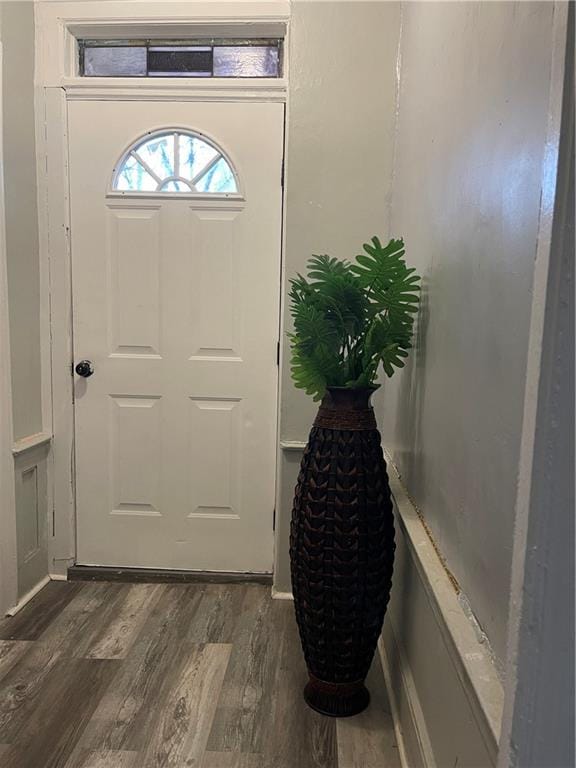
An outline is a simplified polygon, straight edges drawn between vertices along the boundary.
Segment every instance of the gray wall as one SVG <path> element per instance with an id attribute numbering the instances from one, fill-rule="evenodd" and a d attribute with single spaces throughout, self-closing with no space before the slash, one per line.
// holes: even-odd
<path id="1" fill-rule="evenodd" d="M 422 512 L 445 559 L 458 580 L 501 665 L 505 652 L 515 504 L 534 261 L 538 231 L 541 178 L 549 91 L 553 5 L 549 3 L 405 3 L 402 11 L 401 76 L 390 231 L 405 238 L 408 260 L 423 276 L 423 299 L 415 350 L 410 366 L 386 384 L 381 420 L 384 442 L 390 448 L 410 494 Z"/>
<path id="2" fill-rule="evenodd" d="M 289 122 L 286 175 L 287 195 L 285 269 L 288 278 L 304 268 L 312 253 L 327 253 L 340 258 L 352 258 L 373 234 L 386 237 L 388 230 L 387 216 L 391 186 L 397 50 L 399 26 L 399 4 L 366 2 L 294 2 L 292 9 L 290 51 Z M 309 397 L 294 388 L 290 378 L 288 345 L 286 342 L 281 374 L 282 380 L 280 438 L 286 441 L 306 441 L 317 406 Z M 290 591 L 288 560 L 288 528 L 292 498 L 300 455 L 296 452 L 281 456 L 275 584 L 279 591 Z M 289 328 L 289 315 L 285 296 L 284 315 Z"/>
<path id="3" fill-rule="evenodd" d="M 34 103 L 34 10 L 32 2 L 2 2 L 0 7 L 3 51 L 4 181 L 5 185 L 6 239 L 9 303 L 14 434 L 15 440 L 42 431 L 41 398 L 40 316 L 40 295 Z"/>

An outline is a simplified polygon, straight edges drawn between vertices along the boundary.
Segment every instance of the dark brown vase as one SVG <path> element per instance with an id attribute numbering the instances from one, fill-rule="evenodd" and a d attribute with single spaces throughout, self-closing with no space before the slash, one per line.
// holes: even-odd
<path id="1" fill-rule="evenodd" d="M 304 690 L 305 701 L 314 709 L 329 716 L 351 716 L 367 708 L 370 697 L 364 681 L 373 658 L 389 598 L 395 545 L 392 503 L 380 438 L 370 398 L 375 388 L 350 389 L 328 388 L 311 431 L 301 464 L 292 513 L 290 544 L 291 573 L 296 617 L 310 679 Z"/>

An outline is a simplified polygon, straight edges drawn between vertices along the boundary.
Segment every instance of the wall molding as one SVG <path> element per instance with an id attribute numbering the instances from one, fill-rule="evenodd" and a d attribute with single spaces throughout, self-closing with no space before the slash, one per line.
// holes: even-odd
<path id="1" fill-rule="evenodd" d="M 415 562 L 421 575 L 444 638 L 448 645 L 462 681 L 487 739 L 492 742 L 495 756 L 499 738 L 503 706 L 503 688 L 494 664 L 491 651 L 487 644 L 479 642 L 476 630 L 463 608 L 451 582 L 414 507 L 401 483 L 394 466 L 388 457 L 390 472 L 390 485 L 400 520 Z"/>
<path id="2" fill-rule="evenodd" d="M 273 82 L 250 79 L 239 79 L 229 83 L 223 83 L 214 79 L 193 83 L 177 81 L 173 78 L 164 78 L 162 83 L 139 82 L 135 84 L 134 79 L 112 78 L 94 78 L 69 78 L 63 80 L 62 86 L 66 91 L 68 101 L 78 100 L 135 101 L 149 100 L 154 101 L 232 101 L 236 102 L 247 101 L 262 101 L 285 102 L 287 86 L 285 79 L 279 79 Z"/>
<path id="3" fill-rule="evenodd" d="M 306 447 L 307 443 L 303 441 L 290 441 L 280 440 L 280 448 L 284 451 L 297 451 L 295 452 L 303 451 Z"/>
<path id="4" fill-rule="evenodd" d="M 478 743 L 482 743 L 493 764 L 496 764 L 504 699 L 504 691 L 495 666 L 489 644 L 477 635 L 477 631 L 466 612 L 414 507 L 402 485 L 391 458 L 387 456 L 390 485 L 396 508 L 397 537 L 405 552 L 404 572 L 409 571 L 411 579 L 416 574 L 425 593 L 426 609 L 433 618 L 433 629 L 454 673 L 453 677 L 460 689 L 457 693 L 466 703 L 468 710 L 463 716 L 471 717 L 478 736 Z M 412 602 L 405 604 L 395 591 L 391 595 L 405 615 L 401 616 L 402 626 L 395 610 L 389 610 L 382 642 L 389 669 L 401 669 L 400 690 L 397 696 L 396 705 L 399 722 L 406 739 L 408 750 L 417 754 L 422 766 L 434 766 L 434 751 L 431 745 L 432 731 L 428 737 L 428 721 L 430 714 L 418 699 L 419 681 L 418 674 L 422 674 L 421 659 L 419 673 L 411 671 L 409 655 L 405 653 L 403 631 L 416 631 L 416 626 L 421 617 L 416 613 L 423 608 Z"/>
<path id="5" fill-rule="evenodd" d="M 21 598 L 15 606 L 9 609 L 6 613 L 7 616 L 12 617 L 18 613 L 23 608 L 49 583 L 51 579 L 49 575 L 47 575 L 31 589 Z"/>
<path id="6" fill-rule="evenodd" d="M 273 585 L 271 592 L 273 599 L 282 600 L 293 600 L 293 596 L 292 592 L 282 591 L 277 590 Z"/>

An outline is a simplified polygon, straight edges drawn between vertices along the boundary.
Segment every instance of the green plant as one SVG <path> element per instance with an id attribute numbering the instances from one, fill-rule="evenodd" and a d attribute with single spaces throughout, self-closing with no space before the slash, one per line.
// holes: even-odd
<path id="1" fill-rule="evenodd" d="M 388 377 L 393 375 L 394 369 L 403 367 L 411 345 L 414 317 L 418 309 L 420 277 L 407 267 L 403 257 L 405 253 L 403 239 L 391 240 L 383 247 L 378 238 L 374 236 L 370 244 L 364 244 L 364 253 L 357 256 L 354 264 L 324 255 L 315 255 L 308 261 L 308 280 L 300 275 L 290 281 L 291 314 L 294 320 L 294 332 L 289 334 L 292 352 L 292 376 L 296 386 L 303 389 L 316 400 L 321 399 L 327 386 L 354 388 L 374 385 L 380 361 Z"/>

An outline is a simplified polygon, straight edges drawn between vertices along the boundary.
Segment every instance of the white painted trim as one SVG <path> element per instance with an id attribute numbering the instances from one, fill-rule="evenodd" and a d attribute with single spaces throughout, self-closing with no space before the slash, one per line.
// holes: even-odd
<path id="1" fill-rule="evenodd" d="M 2 46 L 0 42 L 0 616 L 17 601 L 18 584 L 17 546 L 14 467 L 12 454 L 13 426 L 10 343 L 5 227 L 2 95 Z"/>
<path id="2" fill-rule="evenodd" d="M 504 692 L 489 648 L 486 643 L 480 643 L 473 625 L 463 608 L 452 584 L 413 505 L 401 483 L 392 460 L 387 456 L 390 486 L 398 512 L 398 518 L 412 558 L 420 576 L 445 644 L 489 754 L 496 761 L 504 701 Z"/>
<path id="3" fill-rule="evenodd" d="M 50 573 L 49 575 L 50 581 L 68 581 L 68 578 L 67 573 L 63 574 L 58 574 Z"/>
<path id="4" fill-rule="evenodd" d="M 65 575 L 67 568 L 75 560 L 75 533 L 73 465 L 72 348 L 72 328 L 68 185 L 67 124 L 66 94 L 62 89 L 37 86 L 36 93 L 37 144 L 38 164 L 40 261 L 42 269 L 47 276 L 47 285 L 50 323 L 49 345 L 50 353 L 52 430 L 53 438 L 51 455 L 48 464 L 48 493 L 52 518 L 48 543 L 49 573 Z M 37 25 L 36 30 L 37 45 L 41 33 Z M 36 71 L 36 82 L 41 79 Z"/>
<path id="5" fill-rule="evenodd" d="M 38 235 L 39 295 L 39 326 L 41 393 L 41 418 L 42 432 L 36 437 L 46 436 L 45 444 L 49 444 L 46 460 L 46 535 L 47 565 L 50 571 L 51 557 L 51 548 L 54 526 L 54 459 L 52 450 L 53 422 L 53 403 L 51 303 L 50 267 L 47 249 L 43 244 L 47 242 L 48 234 L 47 203 L 47 189 L 44 182 L 46 177 L 46 146 L 45 109 L 44 99 L 38 97 L 42 92 L 34 78 L 34 103 L 37 213 Z M 12 450 L 16 458 L 22 452 L 19 445 L 15 443 Z M 35 442 L 29 448 L 44 444 Z"/>
<path id="6" fill-rule="evenodd" d="M 282 600 L 288 600 L 293 601 L 293 596 L 291 592 L 284 592 L 276 590 L 274 586 L 271 593 L 273 599 Z"/>
<path id="7" fill-rule="evenodd" d="M 390 653 L 387 653 L 383 637 L 379 638 L 378 649 L 393 722 L 400 760 L 402 768 L 415 768 L 419 766 L 426 768 L 435 768 L 435 762 L 428 735 L 411 672 L 394 636 L 393 631 L 390 624 L 389 630 L 392 641 Z M 405 700 L 405 708 L 410 714 L 408 722 L 402 724 L 400 700 L 403 696 Z M 399 690 L 392 684 L 391 669 L 397 669 L 402 683 Z M 416 763 L 410 761 L 407 741 L 412 745 L 412 754 L 416 752 Z"/>
<path id="8" fill-rule="evenodd" d="M 286 257 L 287 251 L 287 232 L 286 228 L 287 214 L 287 200 L 286 189 L 288 161 L 290 101 L 287 90 L 284 111 L 283 163 L 282 214 L 281 259 L 279 314 L 278 324 L 277 389 L 276 438 L 277 441 L 275 473 L 275 497 L 273 551 L 274 564 L 273 575 L 273 584 L 275 584 L 278 570 L 277 566 L 279 559 L 278 554 L 283 543 L 280 536 L 280 528 L 278 524 L 279 512 L 283 509 L 282 498 L 282 465 L 283 457 L 280 437 L 282 428 L 282 408 L 283 388 L 282 375 L 284 359 L 286 352 L 286 331 L 284 323 L 285 307 L 285 291 L 287 283 Z M 286 76 L 289 60 L 289 27 L 284 42 L 284 75 Z M 275 585 L 272 590 L 274 596 Z"/>
<path id="9" fill-rule="evenodd" d="M 43 579 L 25 594 L 14 607 L 10 608 L 6 613 L 6 615 L 11 617 L 17 614 L 21 609 L 25 607 L 28 602 L 45 587 L 47 583 L 51 580 L 49 575 L 46 575 Z"/>
<path id="10" fill-rule="evenodd" d="M 52 438 L 51 434 L 43 431 L 20 439 L 14 442 L 12 446 L 12 453 L 14 457 L 19 456 L 33 449 L 51 442 Z"/>
<path id="11" fill-rule="evenodd" d="M 65 79 L 75 78 L 77 74 L 77 39 L 83 37 L 117 39 L 136 37 L 155 38 L 182 37 L 206 34 L 212 36 L 267 37 L 271 36 L 282 37 L 290 14 L 290 3 L 286 0 L 231 0 L 164 0 L 160 3 L 143 0 L 111 0 L 107 2 L 35 2 L 37 27 L 40 32 L 37 50 L 38 71 L 43 85 L 63 87 Z"/>
<path id="12" fill-rule="evenodd" d="M 283 451 L 303 451 L 306 447 L 307 443 L 302 441 L 286 441 L 280 440 L 280 446 Z"/>
<path id="13" fill-rule="evenodd" d="M 152 82 L 139 80 L 135 82 L 134 78 L 72 78 L 63 80 L 62 87 L 66 89 L 68 100 L 117 100 L 126 101 L 147 99 L 157 101 L 194 101 L 200 99 L 204 101 L 284 101 L 287 87 L 285 79 L 274 80 L 238 79 L 227 82 L 217 79 L 208 79 L 201 82 L 170 78 L 162 78 L 161 84 L 156 80 Z"/>

